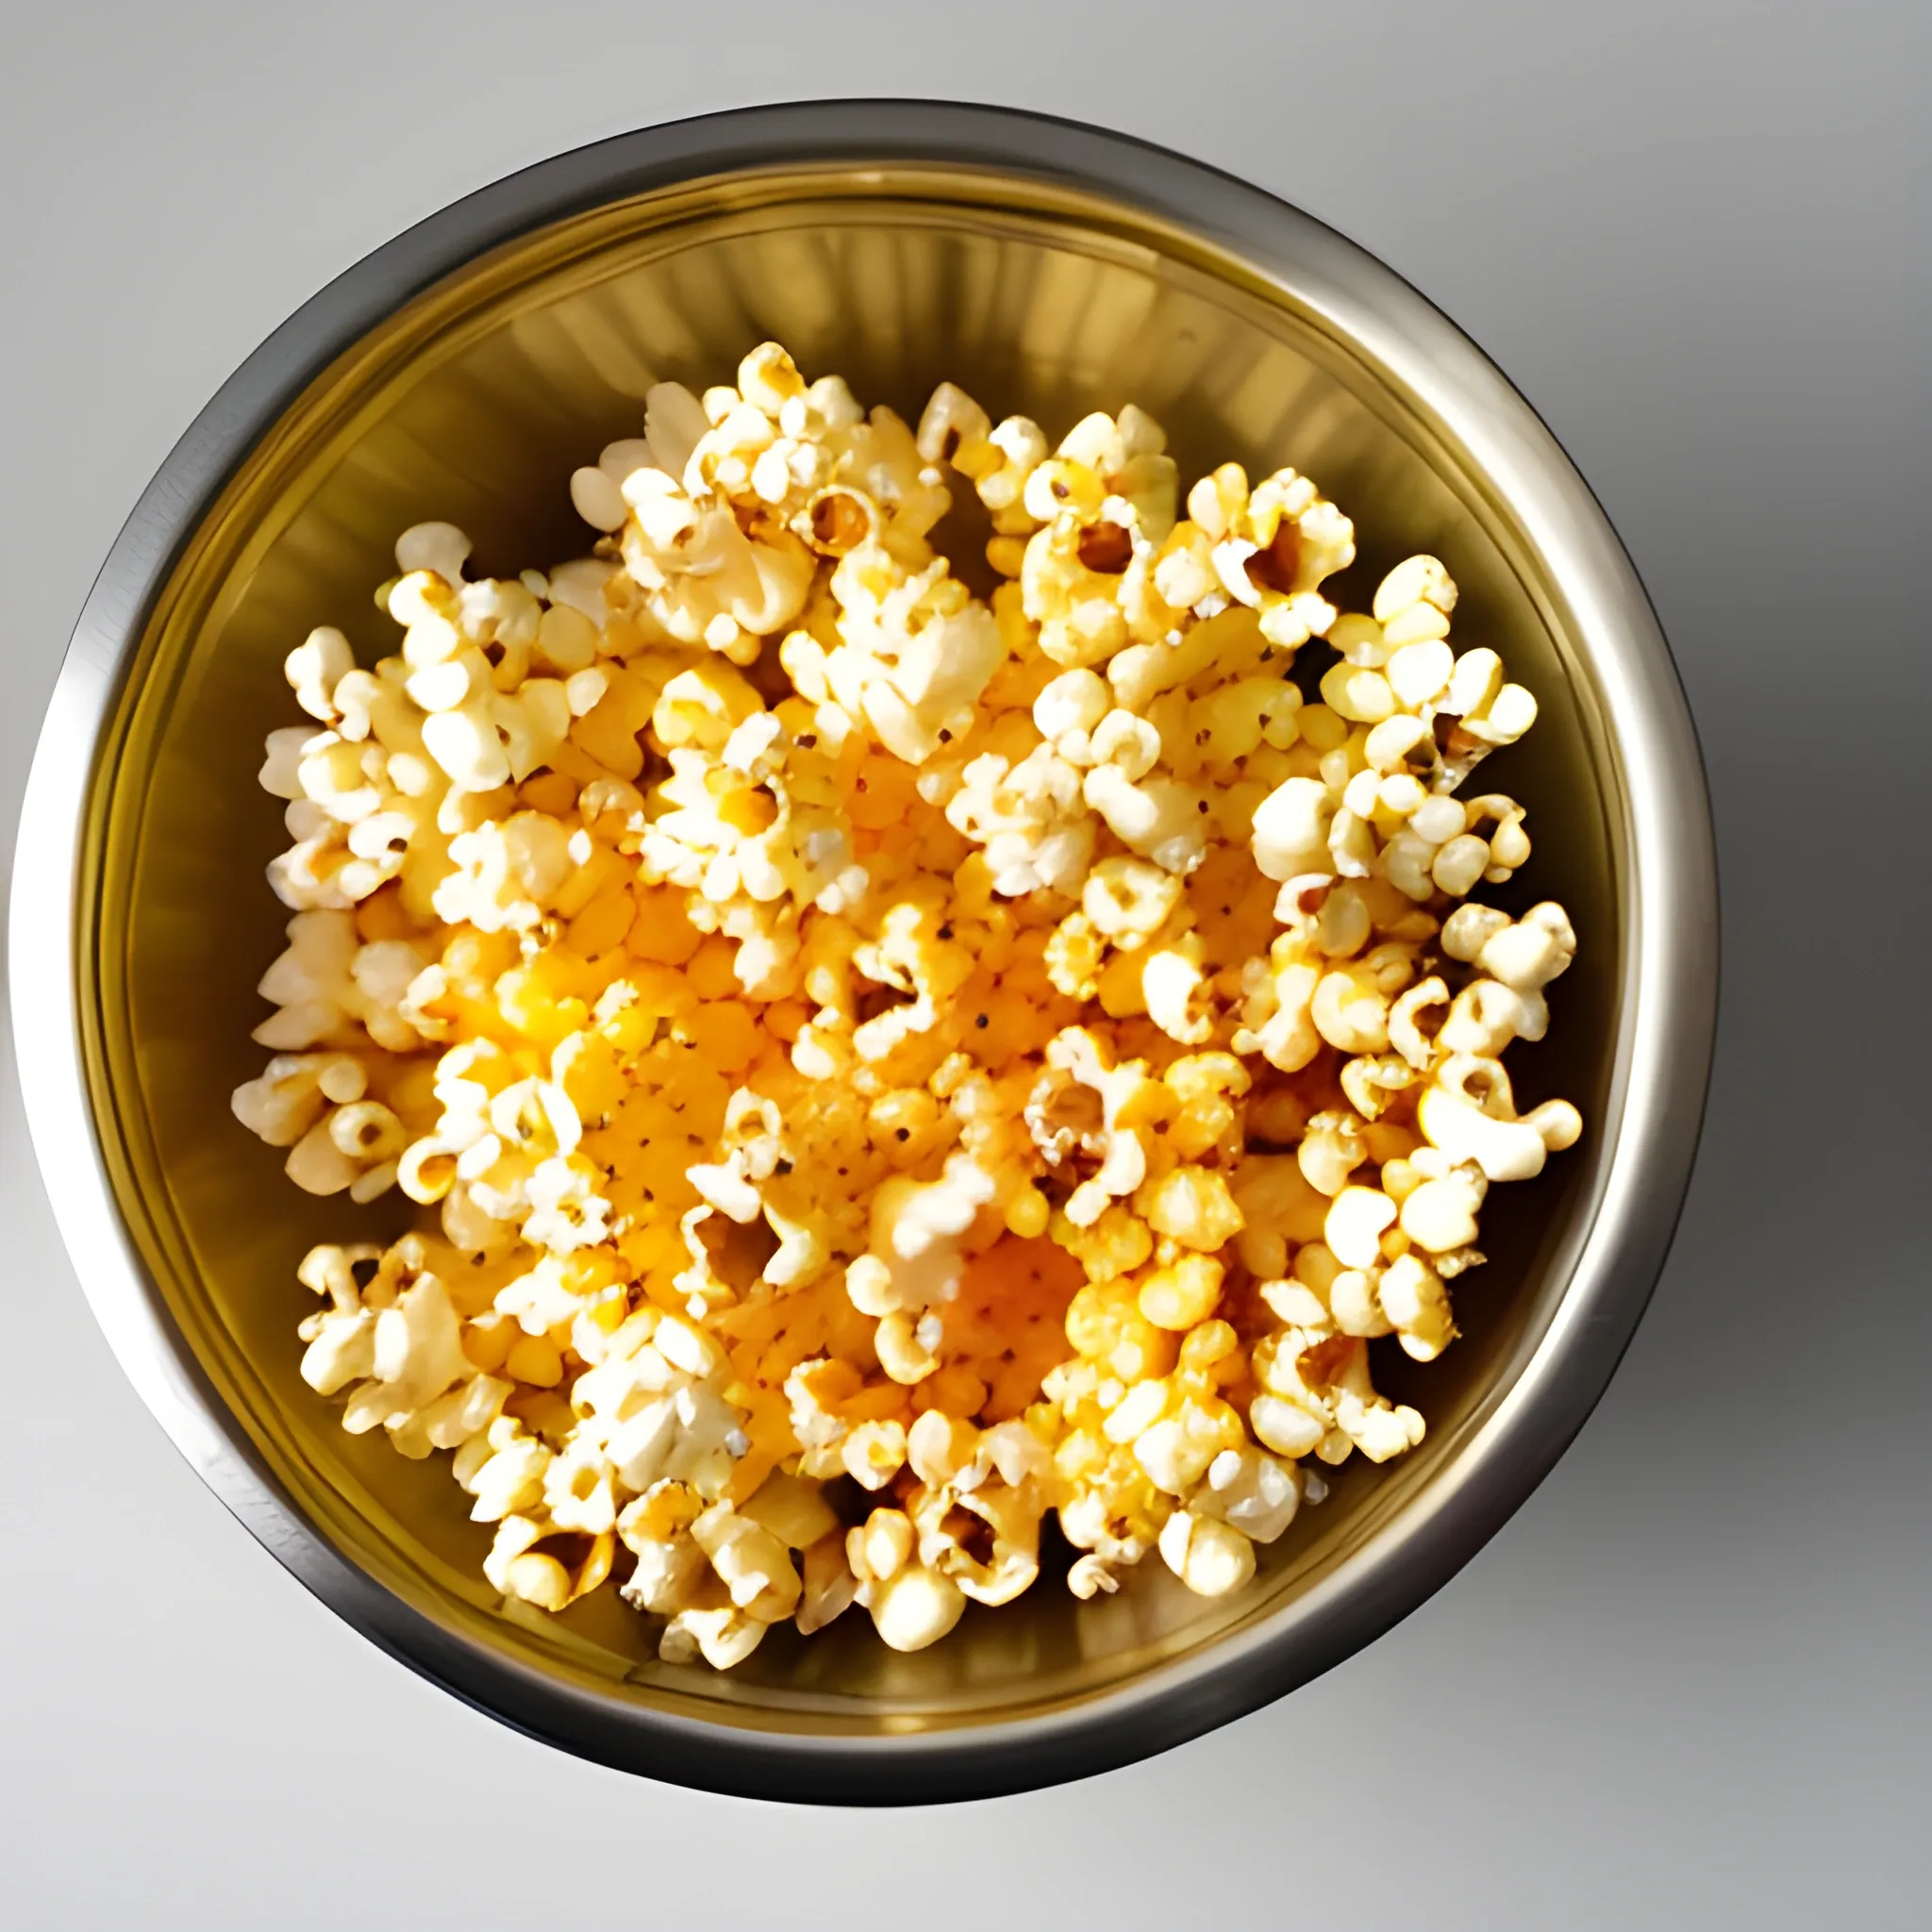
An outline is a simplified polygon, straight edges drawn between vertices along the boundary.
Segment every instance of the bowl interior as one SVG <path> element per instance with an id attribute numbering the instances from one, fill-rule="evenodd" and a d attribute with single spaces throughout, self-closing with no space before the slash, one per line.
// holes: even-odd
<path id="1" fill-rule="evenodd" d="M 579 1688 L 728 1724 L 881 1734 L 1012 1717 L 1079 1703 L 1278 1613 L 1401 1522 L 1513 1381 L 1551 1319 L 1613 1131 L 1611 1066 L 1622 981 L 1615 760 L 1588 659 L 1531 544 L 1443 425 L 1304 302 L 1211 247 L 1109 202 L 985 172 L 769 170 L 602 208 L 499 249 L 418 299 L 316 377 L 241 469 L 193 536 L 148 621 L 93 783 L 82 989 L 93 1100 L 120 1204 L 161 1294 L 219 1395 L 301 1511 L 348 1558 L 450 1632 Z M 367 662 L 394 645 L 394 626 L 371 602 L 400 527 L 433 516 L 466 527 L 484 571 L 555 563 L 589 548 L 564 488 L 571 469 L 640 425 L 642 392 L 657 380 L 725 381 L 741 352 L 767 336 L 910 416 L 940 377 L 959 380 L 996 414 L 1022 409 L 1057 435 L 1086 410 L 1137 402 L 1159 418 L 1188 475 L 1232 456 L 1258 474 L 1291 461 L 1355 517 L 1361 555 L 1341 588 L 1357 608 L 1390 563 L 1418 548 L 1442 556 L 1462 588 L 1457 641 L 1493 642 L 1542 707 L 1536 732 L 1485 767 L 1481 785 L 1524 798 L 1538 850 L 1504 903 L 1560 898 L 1583 939 L 1579 962 L 1556 991 L 1552 1039 L 1511 1057 L 1521 1104 L 1563 1092 L 1591 1123 L 1586 1143 L 1532 1184 L 1497 1190 L 1483 1223 L 1490 1265 L 1458 1284 L 1459 1342 L 1426 1369 L 1378 1344 L 1377 1379 L 1428 1417 L 1424 1446 L 1379 1472 L 1356 1462 L 1265 1557 L 1257 1587 L 1222 1604 L 1189 1598 L 1155 1561 L 1120 1595 L 1079 1606 L 1048 1578 L 1013 1607 L 970 1613 L 954 1640 L 912 1658 L 887 1653 L 859 1614 L 808 1641 L 785 1632 L 730 1676 L 659 1665 L 645 1627 L 608 1591 L 556 1619 L 499 1604 L 478 1569 L 489 1531 L 468 1522 L 443 1457 L 408 1463 L 380 1438 L 351 1438 L 297 1376 L 296 1324 L 313 1303 L 293 1274 L 308 1243 L 397 1232 L 399 1209 L 305 1197 L 228 1112 L 229 1090 L 258 1070 L 257 978 L 278 949 L 284 918 L 261 874 L 283 841 L 278 806 L 256 787 L 263 734 L 297 718 L 279 664 L 314 623 L 341 625 Z"/>

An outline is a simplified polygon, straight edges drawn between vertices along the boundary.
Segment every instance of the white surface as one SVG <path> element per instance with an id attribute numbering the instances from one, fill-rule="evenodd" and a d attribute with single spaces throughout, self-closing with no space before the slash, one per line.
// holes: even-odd
<path id="1" fill-rule="evenodd" d="M 834 1815 L 739 1805 L 635 1782 L 527 1744 L 422 1684 L 333 1622 L 246 1539 L 177 1460 L 113 1366 L 59 1253 L 9 1086 L 0 1119 L 8 1233 L 0 1763 L 8 1922 L 40 1927 L 575 1923 L 1167 1926 L 1198 1918 L 1431 1928 L 1910 1923 L 1927 1697 L 1923 1285 L 1907 1293 L 1906 1206 L 1924 1177 L 1904 1014 L 1907 904 L 1875 825 L 1914 824 L 1924 687 L 1922 599 L 1906 595 L 1924 387 L 1923 18 L 1871 6 L 1291 7 L 974 5 L 949 28 L 902 7 L 373 6 L 324 9 L 61 7 L 9 25 L 8 108 L 0 122 L 0 556 L 7 586 L 0 804 L 9 834 L 40 712 L 92 570 L 169 444 L 238 360 L 317 286 L 413 220 L 511 168 L 634 124 L 766 98 L 875 92 L 989 98 L 1115 125 L 1241 173 L 1329 220 L 1405 273 L 1470 330 L 1542 409 L 1601 493 L 1652 588 L 1697 710 L 1719 805 L 1727 908 L 1726 1020 L 1707 1148 L 1671 1273 L 1609 1399 L 1559 1471 L 1486 1555 L 1405 1627 L 1294 1699 L 1162 1759 L 1084 1786 L 947 1814 Z M 1867 1030 L 1824 1028 L 1819 990 L 1842 970 Z M 1825 879 L 1861 907 L 1846 944 Z"/>

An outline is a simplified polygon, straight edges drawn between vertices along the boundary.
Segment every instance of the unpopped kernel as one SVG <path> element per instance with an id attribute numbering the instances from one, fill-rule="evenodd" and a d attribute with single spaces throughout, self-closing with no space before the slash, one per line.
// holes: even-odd
<path id="1" fill-rule="evenodd" d="M 1089 1598 L 1155 1554 L 1193 1591 L 1239 1590 L 1334 1463 L 1397 1457 L 1423 1440 L 1424 1417 L 1376 1391 L 1369 1344 L 1383 1336 L 1425 1362 L 1455 1339 L 1451 1285 L 1472 1266 L 1487 1190 L 1534 1175 L 1582 1130 L 1565 1101 L 1518 1108 L 1502 1055 L 1548 1030 L 1547 992 L 1577 944 L 1560 906 L 1511 916 L 1469 896 L 1528 860 L 1522 806 L 1462 782 L 1537 711 L 1491 649 L 1451 644 L 1457 586 L 1434 557 L 1399 563 L 1362 611 L 1340 610 L 1325 587 L 1355 557 L 1353 525 L 1307 476 L 1223 466 L 1183 491 L 1159 426 L 1132 405 L 1048 436 L 942 383 L 915 427 L 765 343 L 715 389 L 655 388 L 641 429 L 570 478 L 592 551 L 547 574 L 470 578 L 465 534 L 440 523 L 405 531 L 379 600 L 401 638 L 372 668 L 326 625 L 290 653 L 287 677 L 308 722 L 270 733 L 261 783 L 284 801 L 291 845 L 269 873 L 291 917 L 255 1038 L 275 1056 L 233 1104 L 305 1190 L 365 1202 L 398 1188 L 423 1213 L 402 1241 L 312 1249 L 303 1376 L 409 1457 L 446 1452 L 475 1520 L 495 1525 L 485 1574 L 502 1594 L 556 1611 L 608 1582 L 658 1626 L 664 1657 L 737 1664 L 779 1623 L 812 1632 L 859 1604 L 889 1645 L 913 1651 L 1033 1585 L 1049 1511 L 1077 1552 L 1067 1584 Z M 962 487 L 991 512 L 991 596 L 974 594 L 932 534 Z"/>

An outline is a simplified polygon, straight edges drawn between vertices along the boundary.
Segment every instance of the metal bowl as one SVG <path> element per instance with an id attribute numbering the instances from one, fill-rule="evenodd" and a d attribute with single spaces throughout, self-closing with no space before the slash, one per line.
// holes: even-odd
<path id="1" fill-rule="evenodd" d="M 1463 335 L 1388 269 L 1311 218 L 1214 171 L 1124 139 L 1029 114 L 874 101 L 785 107 L 708 118 L 615 139 L 520 173 L 433 217 L 341 276 L 269 340 L 207 406 L 140 501 L 90 596 L 58 681 L 25 801 L 10 925 L 15 1033 L 34 1140 L 62 1231 L 96 1315 L 142 1396 L 214 1491 L 300 1581 L 390 1654 L 513 1727 L 613 1766 L 728 1792 L 865 1804 L 961 1798 L 1046 1784 L 1154 1753 L 1279 1696 L 1374 1639 L 1436 1591 L 1527 1497 L 1600 1397 L 1659 1272 L 1692 1160 L 1712 1038 L 1717 924 L 1710 824 L 1696 746 L 1668 651 L 1629 562 L 1586 486 L 1535 414 Z M 1052 425 L 1134 399 L 1166 423 L 1184 470 L 1234 455 L 1260 471 L 1292 459 L 1355 515 L 1365 549 L 1352 591 L 1415 548 L 1444 557 L 1463 588 L 1457 637 L 1494 642 L 1542 705 L 1539 728 L 1483 774 L 1528 802 L 1539 846 L 1517 897 L 1562 899 L 1583 941 L 1548 1042 L 1524 1054 L 1518 1092 L 1573 1097 L 1588 1137 L 1534 1184 L 1499 1191 L 1484 1224 L 1491 1266 L 1458 1285 L 1463 1340 L 1426 1370 L 1395 1357 L 1377 1374 L 1430 1419 L 1425 1444 L 1385 1469 L 1351 1466 L 1232 1601 L 1191 1599 L 1153 1565 L 1118 1597 L 1080 1605 L 1047 1583 L 915 1657 L 888 1653 L 856 1617 L 809 1641 L 786 1632 L 729 1676 L 659 1664 L 641 1623 L 612 1599 L 550 1618 L 497 1600 L 478 1569 L 485 1540 L 444 1472 L 348 1434 L 298 1379 L 296 1258 L 316 1239 L 393 1231 L 395 1211 L 305 1198 L 229 1116 L 228 1091 L 257 1070 L 255 986 L 286 916 L 259 880 L 281 824 L 254 779 L 264 732 L 292 715 L 279 662 L 314 622 L 338 623 L 372 656 L 388 628 L 370 602 L 398 528 L 429 516 L 461 523 L 487 568 L 561 559 L 586 547 L 561 486 L 575 462 L 637 425 L 650 382 L 710 382 L 767 335 L 908 412 L 941 375 Z"/>

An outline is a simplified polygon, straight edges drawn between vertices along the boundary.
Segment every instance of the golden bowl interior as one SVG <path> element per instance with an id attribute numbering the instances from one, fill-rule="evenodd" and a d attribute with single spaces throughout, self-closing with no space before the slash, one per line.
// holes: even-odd
<path id="1" fill-rule="evenodd" d="M 313 380 L 232 478 L 189 544 L 151 614 L 107 735 L 88 813 L 81 1002 L 92 1095 L 120 1207 L 165 1304 L 217 1392 L 305 1516 L 346 1557 L 443 1628 L 576 1688 L 725 1724 L 848 1735 L 921 1731 L 1069 1707 L 1252 1625 L 1327 1579 L 1419 1504 L 1520 1370 L 1561 1299 L 1567 1245 L 1608 1153 L 1624 900 L 1613 750 L 1563 603 L 1505 504 L 1430 411 L 1312 310 L 1217 248 L 1107 201 L 985 171 L 772 169 L 615 203 L 497 249 L 408 305 Z M 253 990 L 287 919 L 261 876 L 283 840 L 278 806 L 256 786 L 263 734 L 297 719 L 281 659 L 315 623 L 341 625 L 366 662 L 394 647 L 394 625 L 372 605 L 401 527 L 432 517 L 462 525 L 485 572 L 549 564 L 588 550 L 565 481 L 608 441 L 636 432 L 651 383 L 725 381 L 743 351 L 767 337 L 912 418 L 938 379 L 958 379 L 996 414 L 1024 410 L 1057 435 L 1086 411 L 1137 402 L 1164 423 L 1187 475 L 1232 456 L 1257 475 L 1291 461 L 1355 517 L 1361 557 L 1341 584 L 1342 604 L 1363 608 L 1381 571 L 1419 548 L 1444 558 L 1461 588 L 1457 641 L 1493 643 L 1542 708 L 1531 738 L 1486 765 L 1480 784 L 1526 801 L 1538 850 L 1503 903 L 1561 899 L 1582 936 L 1579 962 L 1556 991 L 1551 1040 L 1511 1058 L 1523 1105 L 1559 1091 L 1581 1107 L 1591 1134 L 1536 1183 L 1496 1191 L 1483 1224 L 1490 1265 L 1457 1284 L 1462 1340 L 1426 1369 L 1378 1343 L 1377 1380 L 1429 1419 L 1424 1447 L 1380 1471 L 1355 1462 L 1265 1557 L 1257 1585 L 1228 1602 L 1192 1599 L 1154 1561 L 1119 1595 L 1080 1606 L 1047 1579 L 1011 1607 L 971 1611 L 952 1640 L 913 1657 L 887 1652 L 859 1614 L 808 1641 L 783 1631 L 731 1675 L 659 1664 L 647 1627 L 607 1591 L 557 1618 L 499 1602 L 479 1571 L 490 1531 L 468 1521 L 445 1461 L 406 1462 L 380 1437 L 353 1439 L 297 1376 L 296 1324 L 313 1304 L 293 1272 L 308 1244 L 398 1232 L 399 1208 L 308 1198 L 229 1114 L 228 1095 L 265 1058 L 247 1036 L 265 1009 Z"/>

